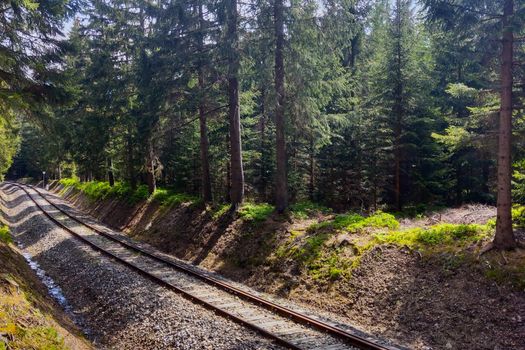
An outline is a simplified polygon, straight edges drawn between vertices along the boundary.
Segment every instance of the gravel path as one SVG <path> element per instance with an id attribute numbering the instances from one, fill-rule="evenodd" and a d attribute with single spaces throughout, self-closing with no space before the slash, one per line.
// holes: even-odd
<path id="1" fill-rule="evenodd" d="M 6 219 L 10 224 L 14 238 L 24 252 L 29 254 L 61 288 L 77 319 L 81 320 L 82 325 L 97 348 L 106 349 L 278 349 L 279 347 L 261 336 L 231 321 L 217 316 L 212 312 L 183 298 L 177 294 L 159 286 L 118 263 L 94 251 L 45 218 L 23 192 L 10 185 L 3 184 L 0 188 L 4 202 Z"/>

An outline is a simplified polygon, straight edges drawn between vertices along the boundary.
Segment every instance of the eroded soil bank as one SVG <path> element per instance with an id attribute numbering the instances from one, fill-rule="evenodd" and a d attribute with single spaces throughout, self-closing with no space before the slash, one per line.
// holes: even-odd
<path id="1" fill-rule="evenodd" d="M 473 244 L 461 251 L 436 250 L 431 254 L 424 254 L 417 249 L 390 244 L 379 244 L 364 252 L 349 274 L 335 269 L 323 274 L 303 260 L 292 259 L 293 255 L 282 252 L 297 237 L 306 237 L 312 242 L 310 247 L 329 247 L 339 255 L 359 254 L 348 234 L 322 234 L 309 238 L 310 226 L 326 219 L 322 216 L 297 219 L 283 218 L 271 215 L 263 221 L 248 221 L 226 215 L 219 215 L 201 205 L 183 204 L 172 207 L 164 207 L 153 201 L 132 205 L 116 199 L 92 201 L 78 191 L 54 183 L 51 189 L 98 219 L 164 251 L 265 292 L 272 293 L 332 313 L 367 332 L 379 335 L 416 349 L 525 349 L 525 283 L 520 279 L 525 271 L 525 252 L 489 253 L 480 258 L 476 255 L 481 243 Z M 430 225 L 435 221 L 471 224 L 483 224 L 492 217 L 493 208 L 471 206 L 445 212 L 417 220 L 401 221 L 401 226 L 409 228 Z M 311 251 L 298 251 L 307 255 Z"/>

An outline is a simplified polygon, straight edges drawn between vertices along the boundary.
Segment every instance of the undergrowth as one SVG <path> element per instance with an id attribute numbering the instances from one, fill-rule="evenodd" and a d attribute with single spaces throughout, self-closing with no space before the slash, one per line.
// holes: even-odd
<path id="1" fill-rule="evenodd" d="M 302 201 L 291 205 L 290 208 L 290 212 L 294 218 L 301 219 L 307 219 L 313 215 L 320 214 L 327 214 L 331 213 L 331 209 L 314 202 L 308 201 Z"/>
<path id="2" fill-rule="evenodd" d="M 215 221 L 216 220 L 223 216 L 231 207 L 231 205 L 229 204 L 221 204 L 212 210 L 212 217 Z"/>
<path id="3" fill-rule="evenodd" d="M 324 281 L 328 281 L 351 276 L 352 272 L 359 264 L 364 253 L 381 244 L 393 244 L 401 247 L 406 246 L 427 253 L 431 253 L 437 250 L 450 251 L 457 251 L 473 243 L 481 241 L 490 236 L 492 229 L 490 225 L 440 224 L 425 228 L 415 228 L 399 230 L 399 223 L 392 214 L 378 212 L 367 217 L 352 213 L 339 215 L 330 220 L 310 226 L 305 234 L 295 234 L 293 230 L 288 239 L 277 248 L 275 255 L 276 259 L 285 259 L 292 260 L 304 271 L 314 279 Z"/>
<path id="4" fill-rule="evenodd" d="M 194 203 L 198 201 L 196 197 L 183 193 L 179 193 L 166 189 L 158 188 L 152 196 L 150 196 L 147 185 L 140 185 L 133 189 L 129 184 L 122 182 L 115 182 L 114 186 L 110 186 L 109 182 L 103 181 L 80 182 L 78 178 L 64 178 L 59 181 L 63 186 L 76 189 L 83 192 L 86 196 L 92 200 L 101 200 L 109 198 L 119 198 L 131 204 L 135 204 L 142 201 L 150 199 L 154 200 L 167 207 L 178 205 L 182 203 L 189 202 Z"/>
<path id="5" fill-rule="evenodd" d="M 4 225 L 3 225 L 1 226 L 0 227 L 0 241 L 7 243 L 12 243 L 12 238 L 10 234 L 8 226 Z"/>
<path id="6" fill-rule="evenodd" d="M 439 245 L 455 245 L 467 242 L 478 242 L 488 237 L 491 230 L 487 225 L 469 224 L 452 224 L 444 223 L 425 228 L 420 227 L 398 231 L 393 231 L 375 234 L 374 237 L 378 243 L 391 243 L 403 246 L 421 248 Z"/>
<path id="7" fill-rule="evenodd" d="M 265 221 L 272 213 L 275 209 L 274 206 L 267 203 L 255 203 L 245 202 L 238 211 L 239 215 L 244 221 L 251 222 L 255 223 Z"/>
<path id="8" fill-rule="evenodd" d="M 154 192 L 153 196 L 153 200 L 159 202 L 162 206 L 169 207 L 175 206 L 179 205 L 183 203 L 196 203 L 199 199 L 194 196 L 188 194 L 182 193 L 178 193 L 165 189 L 159 188 Z"/>
<path id="9" fill-rule="evenodd" d="M 370 216 L 366 217 L 353 213 L 341 214 L 334 217 L 334 219 L 311 225 L 309 228 L 310 231 L 314 231 L 322 229 L 344 230 L 353 233 L 358 233 L 366 231 L 368 229 L 372 229 L 385 228 L 394 229 L 399 227 L 399 223 L 392 214 L 382 212 L 378 212 Z"/>

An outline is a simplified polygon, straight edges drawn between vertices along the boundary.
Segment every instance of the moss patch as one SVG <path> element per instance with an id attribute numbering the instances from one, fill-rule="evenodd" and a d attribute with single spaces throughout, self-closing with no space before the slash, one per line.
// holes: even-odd
<path id="1" fill-rule="evenodd" d="M 378 212 L 373 215 L 366 217 L 352 213 L 336 216 L 331 220 L 309 226 L 306 234 L 297 234 L 292 231 L 289 238 L 277 248 L 275 255 L 276 259 L 281 260 L 285 259 L 293 261 L 299 268 L 314 279 L 328 281 L 351 276 L 353 269 L 359 266 L 363 255 L 376 246 L 384 244 L 392 244 L 402 247 L 404 246 L 430 254 L 438 252 L 457 252 L 474 243 L 480 242 L 488 238 L 493 230 L 490 225 L 440 224 L 425 228 L 421 227 L 403 230 L 399 230 L 399 223 L 392 214 Z"/>
<path id="2" fill-rule="evenodd" d="M 10 234 L 8 226 L 4 225 L 1 225 L 0 228 L 0 241 L 4 242 L 5 243 L 10 243 L 12 242 L 12 238 Z"/>
<path id="3" fill-rule="evenodd" d="M 403 246 L 422 248 L 433 246 L 441 246 L 464 245 L 464 243 L 470 243 L 482 241 L 489 236 L 491 231 L 490 227 L 486 225 L 468 224 L 450 224 L 444 223 L 425 228 L 414 228 L 405 230 L 380 233 L 374 235 L 375 240 L 379 243 L 391 243 Z"/>
<path id="4" fill-rule="evenodd" d="M 238 212 L 240 217 L 245 221 L 250 222 L 260 222 L 264 221 L 274 212 L 275 208 L 271 205 L 267 203 L 255 203 L 245 202 L 240 208 Z"/>

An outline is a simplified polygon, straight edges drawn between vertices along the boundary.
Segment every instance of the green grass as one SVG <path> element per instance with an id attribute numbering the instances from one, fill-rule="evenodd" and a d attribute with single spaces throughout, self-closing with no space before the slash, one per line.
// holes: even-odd
<path id="1" fill-rule="evenodd" d="M 63 350 L 67 349 L 62 338 L 58 333 L 56 329 L 49 325 L 48 316 L 45 316 L 39 309 L 35 308 L 30 300 L 30 296 L 25 292 L 11 288 L 6 288 L 4 283 L 0 290 L 0 334 L 10 341 L 6 344 L 0 339 L 0 350 L 19 350 L 34 349 L 57 350 Z"/>
<path id="2" fill-rule="evenodd" d="M 517 228 L 525 228 L 525 206 L 514 206 L 512 209 L 512 215 L 513 225 Z"/>
<path id="3" fill-rule="evenodd" d="M 4 225 L 0 227 L 0 241 L 7 243 L 12 243 L 12 238 L 10 234 L 8 226 Z"/>
<path id="4" fill-rule="evenodd" d="M 525 265 L 519 266 L 504 266 L 506 265 L 501 266 L 497 264 L 493 264 L 488 266 L 484 272 L 486 277 L 493 280 L 498 284 L 502 284 L 509 283 L 519 290 L 525 290 Z"/>
<path id="5" fill-rule="evenodd" d="M 450 224 L 444 223 L 425 228 L 414 228 L 405 230 L 388 232 L 375 234 L 374 236 L 378 243 L 391 243 L 403 246 L 414 247 L 425 247 L 441 245 L 453 245 L 458 243 L 473 242 L 477 242 L 482 240 L 489 236 L 491 230 L 489 226 L 485 225 L 469 224 Z"/>
<path id="6" fill-rule="evenodd" d="M 215 220 L 219 219 L 221 217 L 230 209 L 231 205 L 229 204 L 219 204 L 213 211 L 212 218 Z"/>
<path id="7" fill-rule="evenodd" d="M 461 248 L 473 243 L 483 240 L 489 236 L 492 231 L 489 225 L 474 225 L 440 224 L 425 228 L 418 228 L 399 230 L 399 222 L 390 214 L 379 212 L 366 218 L 355 214 L 340 215 L 324 226 L 313 226 L 319 230 L 309 228 L 308 235 L 291 233 L 289 238 L 277 248 L 275 255 L 276 259 L 292 259 L 302 269 L 314 279 L 322 281 L 330 281 L 351 276 L 353 270 L 359 266 L 363 255 L 368 251 L 376 246 L 383 244 L 392 244 L 431 251 L 440 250 L 449 251 L 453 248 Z M 351 247 L 340 245 L 330 238 L 339 232 L 364 233 L 352 239 Z M 376 229 L 384 230 L 377 233 Z"/>
<path id="8" fill-rule="evenodd" d="M 120 198 L 131 204 L 134 204 L 149 198 L 148 186 L 144 185 L 140 185 L 134 191 L 129 184 L 121 182 L 115 182 L 114 186 L 110 186 L 108 182 L 102 181 L 81 182 L 76 178 L 66 178 L 59 180 L 59 183 L 66 187 L 73 188 L 83 192 L 86 196 L 92 200 L 102 200 L 108 198 Z"/>
<path id="9" fill-rule="evenodd" d="M 374 229 L 381 228 L 396 229 L 399 227 L 399 223 L 392 214 L 380 212 L 377 212 L 372 215 L 361 220 L 350 224 L 345 227 L 347 231 L 356 233 L 357 232 L 362 232 L 367 229 L 371 228 Z"/>
<path id="10" fill-rule="evenodd" d="M 114 186 L 110 186 L 108 182 L 102 181 L 81 182 L 76 178 L 64 178 L 59 181 L 63 186 L 73 188 L 83 192 L 86 196 L 92 200 L 101 200 L 109 198 L 119 198 L 131 204 L 135 204 L 150 199 L 157 201 L 163 206 L 168 207 L 179 205 L 188 202 L 195 203 L 199 200 L 194 196 L 182 193 L 177 193 L 168 189 L 158 188 L 151 197 L 147 185 L 139 185 L 136 189 L 132 189 L 129 184 L 121 182 L 115 182 Z"/>
<path id="11" fill-rule="evenodd" d="M 326 246 L 326 243 L 332 235 L 328 233 L 320 233 L 304 238 L 302 234 L 292 233 L 289 240 L 284 244 L 278 247 L 275 256 L 280 259 L 294 259 L 313 279 L 321 281 L 336 280 L 344 276 L 348 275 L 353 260 L 341 256 L 342 248 L 337 248 L 333 249 Z"/>
<path id="12" fill-rule="evenodd" d="M 331 209 L 310 201 L 303 201 L 290 205 L 290 211 L 294 218 L 301 219 L 306 219 L 311 216 L 319 213 L 326 214 L 330 213 Z"/>
<path id="13" fill-rule="evenodd" d="M 159 188 L 154 192 L 153 196 L 153 200 L 157 201 L 163 206 L 167 207 L 171 207 L 179 205 L 183 203 L 194 203 L 198 201 L 198 198 L 194 196 L 182 193 L 178 193 L 170 191 L 171 190 Z"/>
<path id="14" fill-rule="evenodd" d="M 379 211 L 370 216 L 366 217 L 354 213 L 350 213 L 337 215 L 334 219 L 311 225 L 309 228 L 310 231 L 315 231 L 321 229 L 325 229 L 344 230 L 353 233 L 358 233 L 366 231 L 368 229 L 384 228 L 395 229 L 399 227 L 399 223 L 393 215 Z"/>
<path id="15" fill-rule="evenodd" d="M 255 223 L 265 221 L 272 213 L 275 209 L 274 206 L 267 203 L 255 203 L 245 202 L 240 208 L 238 212 L 240 216 L 244 221 L 251 222 Z"/>

